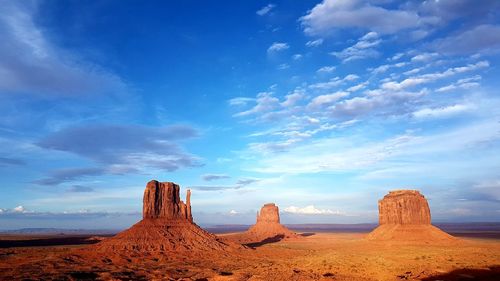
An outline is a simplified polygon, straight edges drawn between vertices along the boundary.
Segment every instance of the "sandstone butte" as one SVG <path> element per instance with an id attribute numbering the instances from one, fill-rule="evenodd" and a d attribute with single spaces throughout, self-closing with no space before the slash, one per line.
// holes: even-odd
<path id="1" fill-rule="evenodd" d="M 378 202 L 379 216 L 379 226 L 366 236 L 368 240 L 381 241 L 419 243 L 429 244 L 436 243 L 447 243 L 458 242 L 458 239 L 448 234 L 431 224 L 431 215 L 428 203 L 424 196 L 418 190 L 395 190 L 386 195 Z"/>
<path id="2" fill-rule="evenodd" d="M 186 203 L 182 202 L 179 195 L 180 188 L 177 184 L 170 182 L 160 182 L 153 180 L 148 182 L 144 192 L 143 203 L 143 219 L 128 229 L 111 238 L 102 241 L 92 246 L 92 250 L 99 252 L 119 252 L 138 253 L 143 252 L 147 254 L 157 252 L 180 252 L 184 255 L 188 255 L 189 253 L 200 252 L 208 253 L 213 251 L 224 252 L 241 249 L 241 246 L 225 240 L 214 235 L 204 230 L 194 223 L 192 217 L 190 199 L 191 192 L 187 190 Z"/>
<path id="3" fill-rule="evenodd" d="M 257 214 L 256 224 L 252 225 L 246 232 L 242 234 L 234 235 L 233 238 L 240 243 L 247 244 L 262 242 L 275 242 L 287 238 L 298 238 L 299 236 L 281 224 L 280 221 L 279 208 L 273 203 L 266 203 Z"/>

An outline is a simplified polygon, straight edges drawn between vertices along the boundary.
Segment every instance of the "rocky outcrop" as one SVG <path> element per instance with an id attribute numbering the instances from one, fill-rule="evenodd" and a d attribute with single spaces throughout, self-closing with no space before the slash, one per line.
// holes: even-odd
<path id="1" fill-rule="evenodd" d="M 254 245 L 263 242 L 275 242 L 287 238 L 298 238 L 299 236 L 281 224 L 280 221 L 279 208 L 273 203 L 268 203 L 263 206 L 259 212 L 257 212 L 256 224 L 253 225 L 244 233 L 231 236 L 232 239 L 240 243 L 248 245 Z"/>
<path id="2" fill-rule="evenodd" d="M 265 205 L 261 208 L 260 212 L 257 212 L 257 217 L 256 222 L 257 224 L 262 223 L 280 223 L 279 208 L 273 203 L 269 203 Z"/>
<path id="3" fill-rule="evenodd" d="M 143 219 L 128 229 L 111 238 L 105 240 L 93 246 L 93 249 L 102 252 L 137 252 L 135 253 L 168 252 L 183 253 L 183 255 L 206 254 L 212 251 L 218 252 L 221 254 L 241 248 L 241 246 L 234 244 L 216 236 L 204 230 L 194 223 L 192 217 L 190 199 L 191 193 L 188 189 L 186 196 L 186 204 L 179 198 L 180 186 L 171 182 L 160 182 L 153 180 L 148 183 L 144 192 L 143 203 Z"/>
<path id="4" fill-rule="evenodd" d="M 173 220 L 187 220 L 191 222 L 193 221 L 191 213 L 190 198 L 190 190 L 187 191 L 186 202 L 181 201 L 179 196 L 180 188 L 177 184 L 170 182 L 160 182 L 153 180 L 148 182 L 144 192 L 143 203 L 143 219 L 160 219 L 158 218 Z"/>
<path id="5" fill-rule="evenodd" d="M 430 209 L 427 201 L 423 195 L 417 190 L 397 190 L 391 191 L 378 202 L 379 214 L 379 226 L 366 236 L 368 240 L 380 241 L 399 242 L 415 244 L 456 243 L 457 239 L 436 227 L 431 224 L 431 218 Z"/>
<path id="6" fill-rule="evenodd" d="M 406 225 L 409 224 L 422 224 L 427 225 L 431 224 L 431 217 L 428 203 L 424 196 L 417 190 L 398 190 L 394 191 L 390 191 L 389 194 L 385 195 L 383 199 L 378 201 L 379 215 L 379 225 L 390 224 Z"/>

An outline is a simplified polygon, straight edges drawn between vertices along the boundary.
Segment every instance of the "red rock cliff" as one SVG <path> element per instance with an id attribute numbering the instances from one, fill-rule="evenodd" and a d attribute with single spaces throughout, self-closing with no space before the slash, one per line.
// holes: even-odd
<path id="1" fill-rule="evenodd" d="M 378 201 L 379 213 L 379 224 L 382 225 L 388 224 L 405 225 L 416 225 L 421 224 L 430 225 L 431 221 L 430 209 L 427 201 L 423 195 L 419 191 L 413 190 L 397 190 L 389 192 L 383 199 Z"/>
<path id="2" fill-rule="evenodd" d="M 193 221 L 191 212 L 190 199 L 190 192 L 188 189 L 186 204 L 182 201 L 180 199 L 179 193 L 180 189 L 179 185 L 171 182 L 160 182 L 153 180 L 148 182 L 144 192 L 143 203 L 143 219 L 160 219 L 158 218 L 176 220 L 187 220 L 191 222 Z"/>
<path id="3" fill-rule="evenodd" d="M 276 223 L 280 223 L 279 208 L 273 203 L 267 203 L 269 204 L 265 204 L 257 214 L 257 223 L 262 222 Z"/>

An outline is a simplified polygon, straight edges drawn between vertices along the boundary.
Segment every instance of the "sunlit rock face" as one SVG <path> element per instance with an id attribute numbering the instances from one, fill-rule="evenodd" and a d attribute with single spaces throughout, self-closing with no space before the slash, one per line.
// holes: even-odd
<path id="1" fill-rule="evenodd" d="M 156 219 L 160 218 L 167 219 L 184 219 L 193 222 L 191 211 L 190 200 L 190 190 L 187 191 L 186 203 L 180 200 L 179 192 L 180 190 L 180 186 L 172 182 L 160 182 L 153 180 L 148 182 L 144 192 L 143 203 L 143 219 Z"/>
<path id="2" fill-rule="evenodd" d="M 260 211 L 257 215 L 257 223 L 261 223 L 259 222 L 266 223 L 280 223 L 279 208 L 273 203 L 268 203 L 263 206 Z"/>
<path id="3" fill-rule="evenodd" d="M 111 253 L 115 252 L 126 253 L 145 254 L 169 252 L 186 255 L 207 255 L 213 252 L 219 254 L 242 249 L 240 245 L 228 242 L 204 230 L 194 223 L 192 218 L 190 198 L 191 192 L 187 191 L 185 203 L 179 198 L 180 186 L 172 182 L 160 182 L 153 180 L 146 184 L 143 200 L 143 219 L 128 229 L 112 237 L 92 246 L 94 251 Z"/>
<path id="4" fill-rule="evenodd" d="M 259 241 L 275 237 L 280 237 L 280 239 L 287 238 L 295 238 L 299 236 L 281 224 L 280 221 L 279 208 L 273 203 L 266 203 L 257 214 L 256 224 L 250 227 L 248 231 L 244 235 L 248 241 Z"/>
<path id="5" fill-rule="evenodd" d="M 452 244 L 459 243 L 459 240 L 439 229 L 431 224 L 431 216 L 428 203 L 424 196 L 418 191 L 414 190 L 397 190 L 391 191 L 378 202 L 379 214 L 379 226 L 367 235 L 366 238 L 373 241 L 382 241 L 392 243 L 427 244 Z"/>
<path id="6" fill-rule="evenodd" d="M 380 199 L 378 204 L 379 212 L 379 225 L 392 224 L 400 225 L 415 224 L 422 224 L 427 225 L 431 224 L 431 216 L 428 203 L 424 196 L 419 191 L 413 190 L 398 190 L 389 192 L 381 201 Z"/>

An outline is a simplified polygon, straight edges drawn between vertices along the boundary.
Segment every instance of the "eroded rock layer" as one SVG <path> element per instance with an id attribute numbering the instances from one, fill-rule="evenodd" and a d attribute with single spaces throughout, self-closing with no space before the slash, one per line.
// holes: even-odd
<path id="1" fill-rule="evenodd" d="M 143 219 L 128 229 L 109 239 L 106 239 L 92 247 L 99 251 L 108 251 L 166 252 L 185 252 L 228 251 L 241 248 L 240 246 L 224 240 L 202 229 L 194 223 L 191 212 L 190 198 L 191 192 L 187 190 L 186 203 L 182 202 L 179 195 L 180 188 L 177 184 L 170 182 L 159 182 L 154 180 L 147 183 L 143 200 Z"/>
<path id="2" fill-rule="evenodd" d="M 148 183 L 144 192 L 143 203 L 143 219 L 154 219 L 161 218 L 174 220 L 179 219 L 185 219 L 191 222 L 193 221 L 191 213 L 190 198 L 190 190 L 187 191 L 186 202 L 181 201 L 179 196 L 180 188 L 177 184 L 170 182 L 160 182 L 153 180 Z"/>
<path id="3" fill-rule="evenodd" d="M 409 224 L 425 224 L 429 225 L 431 222 L 431 218 L 429 206 L 424 196 L 419 191 L 413 190 L 398 190 L 389 192 L 383 199 L 378 202 L 379 212 L 379 225 L 390 224 L 396 224 L 400 225 Z"/>
<path id="4" fill-rule="evenodd" d="M 275 242 L 287 238 L 295 238 L 299 237 L 298 235 L 284 226 L 280 223 L 279 208 L 273 203 L 268 203 L 263 206 L 257 214 L 256 224 L 252 225 L 245 233 L 234 235 L 231 238 L 236 241 L 243 244 L 250 244 L 264 241 L 267 242 Z"/>
<path id="5" fill-rule="evenodd" d="M 421 243 L 425 244 L 438 243 L 453 243 L 458 241 L 457 239 L 436 227 L 431 224 L 431 216 L 428 203 L 424 196 L 418 191 L 414 190 L 398 190 L 389 192 L 378 204 L 379 210 L 379 226 L 366 236 L 368 240 L 398 242 L 413 243 L 417 244 Z"/>

